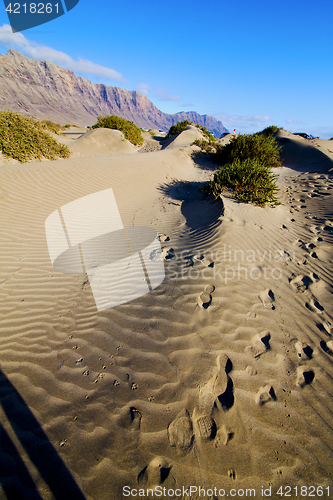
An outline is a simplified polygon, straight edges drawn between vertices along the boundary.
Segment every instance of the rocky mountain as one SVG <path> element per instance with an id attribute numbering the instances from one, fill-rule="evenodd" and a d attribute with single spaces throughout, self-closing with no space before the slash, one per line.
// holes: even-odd
<path id="1" fill-rule="evenodd" d="M 182 112 L 174 114 L 167 114 L 162 112 L 145 96 L 135 91 L 129 91 L 121 88 L 108 86 L 103 84 L 95 84 L 85 78 L 77 77 L 73 72 L 53 63 L 46 61 L 40 61 L 26 57 L 17 51 L 10 49 L 6 55 L 0 55 L 0 110 L 8 109 L 33 116 L 39 119 L 48 119 L 62 124 L 91 125 L 95 123 L 98 115 L 104 115 L 114 114 L 132 121 L 142 128 L 155 128 L 167 131 L 173 124 L 186 119 L 203 125 L 217 137 L 227 130 L 221 122 L 208 115 L 200 115 L 195 112 Z"/>

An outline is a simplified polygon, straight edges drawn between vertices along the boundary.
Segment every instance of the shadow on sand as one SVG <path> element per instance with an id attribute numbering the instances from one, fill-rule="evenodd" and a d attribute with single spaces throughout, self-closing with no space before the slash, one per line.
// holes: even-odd
<path id="1" fill-rule="evenodd" d="M 26 403 L 2 371 L 0 369 L 0 403 L 17 437 L 30 459 L 49 488 L 56 500 L 85 500 L 84 496 L 69 471 Z M 42 499 L 30 474 L 15 445 L 6 431 L 0 423 L 0 483 L 6 495 L 8 500 L 42 500 Z"/>
<path id="2" fill-rule="evenodd" d="M 328 173 L 333 167 L 333 160 L 313 146 L 309 140 L 309 144 L 301 144 L 292 139 L 277 136 L 276 139 L 280 147 L 282 147 L 280 155 L 284 165 L 295 169 L 301 172 L 309 172 Z"/>
<path id="3" fill-rule="evenodd" d="M 205 182 L 187 181 L 173 181 L 173 182 L 159 186 L 159 190 L 168 197 L 175 200 L 182 201 L 181 212 L 186 220 L 186 225 L 191 231 L 198 232 L 215 228 L 222 223 L 219 218 L 224 213 L 224 207 L 221 198 L 215 199 L 206 195 L 202 192 Z"/>

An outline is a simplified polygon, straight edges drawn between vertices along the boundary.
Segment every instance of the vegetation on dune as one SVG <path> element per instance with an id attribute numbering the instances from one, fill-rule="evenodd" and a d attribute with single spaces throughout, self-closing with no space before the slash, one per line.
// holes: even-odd
<path id="1" fill-rule="evenodd" d="M 208 153 L 215 153 L 216 151 L 216 140 L 214 137 L 214 141 L 210 140 L 208 141 L 204 139 L 197 139 L 190 145 L 195 145 L 199 147 L 200 147 L 201 151 Z"/>
<path id="2" fill-rule="evenodd" d="M 132 122 L 122 118 L 115 115 L 109 115 L 104 117 L 98 115 L 98 119 L 97 123 L 92 126 L 92 129 L 101 128 L 107 128 L 119 130 L 124 134 L 125 138 L 135 145 L 143 145 L 144 140 L 141 134 L 141 129 Z"/>
<path id="3" fill-rule="evenodd" d="M 196 127 L 199 128 L 202 132 L 209 140 L 209 142 L 216 142 L 216 139 L 213 134 L 212 134 L 203 126 L 199 124 L 192 124 Z"/>
<path id="4" fill-rule="evenodd" d="M 185 121 L 180 121 L 176 124 L 171 126 L 166 136 L 166 138 L 173 137 L 171 136 L 177 135 L 185 130 L 188 125 L 192 124 L 193 123 L 187 120 L 183 120 Z"/>
<path id="5" fill-rule="evenodd" d="M 275 194 L 278 189 L 276 183 L 276 175 L 272 173 L 271 168 L 266 166 L 255 158 L 249 158 L 242 160 L 237 158 L 233 162 L 222 167 L 214 174 L 213 180 L 209 181 L 203 190 L 217 199 L 221 193 L 226 190 L 232 190 L 239 201 L 246 202 L 251 202 L 262 207 L 267 203 L 274 205 L 280 204 Z"/>
<path id="6" fill-rule="evenodd" d="M 210 147 L 212 152 L 216 151 L 213 157 L 215 162 L 223 165 L 216 171 L 212 180 L 208 182 L 204 189 L 205 193 L 213 195 L 216 199 L 224 190 L 229 190 L 233 191 L 235 197 L 242 202 L 250 202 L 260 206 L 265 206 L 265 204 L 276 205 L 281 204 L 275 195 L 278 190 L 276 182 L 277 175 L 272 173 L 272 167 L 283 167 L 280 157 L 280 149 L 273 135 L 279 128 L 271 126 L 258 133 L 251 135 L 241 135 L 235 136 L 227 145 L 204 145 L 208 152 Z"/>
<path id="7" fill-rule="evenodd" d="M 72 127 L 79 128 L 77 125 L 71 124 L 66 124 L 61 128 L 66 129 Z"/>
<path id="8" fill-rule="evenodd" d="M 267 137 L 271 136 L 279 130 L 281 130 L 282 129 L 276 126 L 272 125 L 267 127 L 261 131 L 257 133 L 257 135 L 261 135 L 265 137 Z"/>
<path id="9" fill-rule="evenodd" d="M 22 163 L 31 160 L 40 160 L 43 158 L 54 160 L 59 157 L 64 158 L 69 157 L 70 152 L 67 146 L 60 144 L 54 139 L 50 135 L 46 130 L 46 124 L 27 116 L 23 116 L 18 113 L 10 111 L 0 112 L 0 150 L 6 156 L 17 160 Z"/>
<path id="10" fill-rule="evenodd" d="M 230 164 L 237 159 L 241 161 L 248 159 L 256 159 L 263 165 L 270 168 L 283 166 L 280 157 L 280 148 L 275 139 L 271 134 L 266 136 L 261 133 L 257 133 L 252 135 L 241 135 L 236 136 L 227 144 L 223 146 L 219 144 L 216 149 L 215 161 L 220 164 Z"/>
<path id="11" fill-rule="evenodd" d="M 57 123 L 55 123 L 49 120 L 43 120 L 40 122 L 43 128 L 54 133 L 58 135 L 60 135 L 61 131 L 64 127 Z"/>
<path id="12" fill-rule="evenodd" d="M 207 128 L 199 124 L 196 124 L 190 121 L 186 120 L 182 121 L 181 121 L 176 124 L 171 126 L 168 133 L 167 132 L 166 138 L 173 137 L 171 136 L 177 135 L 182 132 L 190 125 L 194 126 L 201 130 L 204 135 L 212 142 L 216 141 L 215 137 L 207 130 Z"/>

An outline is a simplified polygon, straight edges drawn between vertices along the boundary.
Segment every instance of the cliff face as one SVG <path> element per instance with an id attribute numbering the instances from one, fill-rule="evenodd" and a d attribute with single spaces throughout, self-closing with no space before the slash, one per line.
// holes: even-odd
<path id="1" fill-rule="evenodd" d="M 171 125 L 186 119 L 203 125 L 218 137 L 226 130 L 222 123 L 209 115 L 200 115 L 195 112 L 183 112 L 171 115 L 162 112 L 145 96 L 137 92 L 99 84 L 95 84 L 84 78 L 78 77 L 72 72 L 50 62 L 37 60 L 26 57 L 15 50 L 10 49 L 6 55 L 0 55 L 0 110 L 8 109 L 33 116 L 39 119 L 49 119 L 62 124 L 69 123 L 80 125 L 91 125 L 95 123 L 98 115 L 114 114 L 132 121 L 142 128 L 157 128 L 167 131 Z"/>

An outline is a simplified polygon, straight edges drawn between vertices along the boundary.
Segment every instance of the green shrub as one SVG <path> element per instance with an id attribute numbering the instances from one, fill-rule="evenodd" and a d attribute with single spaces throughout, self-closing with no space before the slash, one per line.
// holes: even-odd
<path id="1" fill-rule="evenodd" d="M 124 134 L 125 138 L 135 145 L 143 145 L 144 140 L 141 134 L 141 129 L 132 122 L 122 118 L 115 115 L 110 115 L 103 117 L 98 115 L 98 122 L 91 127 L 92 129 L 101 128 L 107 128 L 119 130 Z"/>
<path id="2" fill-rule="evenodd" d="M 279 130 L 281 130 L 282 129 L 276 126 L 272 125 L 265 128 L 265 129 L 260 132 L 257 133 L 257 135 L 264 135 L 262 136 L 267 137 L 271 136 Z"/>
<path id="3" fill-rule="evenodd" d="M 246 135 L 239 134 L 241 135 L 235 136 L 226 146 L 218 145 L 216 149 L 215 161 L 220 164 L 228 164 L 232 163 L 237 159 L 241 161 L 241 162 L 247 159 L 256 159 L 263 165 L 267 167 L 281 167 L 282 163 L 280 157 L 280 149 L 274 137 L 270 135 L 266 137 L 260 134 Z"/>
<path id="4" fill-rule="evenodd" d="M 177 135 L 184 131 L 186 129 L 188 125 L 192 125 L 196 127 L 201 130 L 204 135 L 210 140 L 208 141 L 216 141 L 216 138 L 202 125 L 193 123 L 193 122 L 186 120 L 182 121 L 181 121 L 176 124 L 171 126 L 167 135 L 166 134 L 166 138 L 173 137 L 171 136 Z"/>
<path id="5" fill-rule="evenodd" d="M 195 145 L 199 147 L 200 147 L 201 151 L 208 153 L 215 153 L 216 151 L 216 140 L 214 137 L 214 141 L 210 140 L 208 141 L 204 139 L 197 139 L 191 143 L 191 145 Z"/>
<path id="6" fill-rule="evenodd" d="M 213 134 L 212 134 L 203 126 L 199 124 L 194 124 L 196 127 L 200 129 L 203 133 L 209 140 L 209 142 L 215 142 L 216 140 L 216 139 Z"/>
<path id="7" fill-rule="evenodd" d="M 43 120 L 40 122 L 43 128 L 52 132 L 58 135 L 60 135 L 60 131 L 64 128 L 59 124 L 55 123 L 49 120 Z"/>
<path id="8" fill-rule="evenodd" d="M 171 126 L 166 136 L 166 138 L 173 137 L 171 136 L 177 135 L 185 130 L 187 126 L 192 124 L 193 123 L 187 120 L 183 120 L 185 121 L 181 121 L 176 124 Z"/>
<path id="9" fill-rule="evenodd" d="M 273 174 L 270 168 L 263 164 L 258 159 L 248 158 L 244 160 L 237 159 L 221 168 L 214 174 L 213 180 L 209 181 L 204 190 L 208 194 L 213 195 L 216 199 L 224 190 L 232 190 L 236 198 L 243 202 L 251 202 L 262 207 L 267 203 L 274 205 L 280 204 L 274 193 L 278 190 L 276 183 L 277 175 Z"/>
<path id="10" fill-rule="evenodd" d="M 22 163 L 31 160 L 41 160 L 43 157 L 49 159 L 53 160 L 58 157 L 67 158 L 70 154 L 68 147 L 59 143 L 48 134 L 45 130 L 46 125 L 32 118 L 9 111 L 0 112 L 0 149 L 5 156 L 16 159 Z"/>

